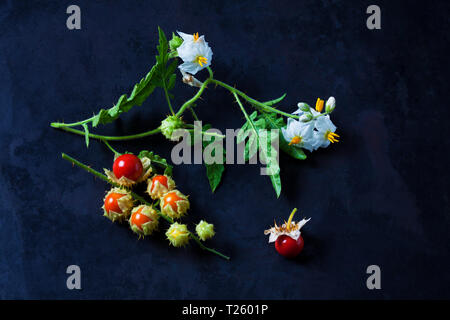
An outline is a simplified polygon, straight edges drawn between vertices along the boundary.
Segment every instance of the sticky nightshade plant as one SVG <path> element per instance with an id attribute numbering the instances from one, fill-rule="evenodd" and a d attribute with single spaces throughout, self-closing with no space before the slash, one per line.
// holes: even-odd
<path id="1" fill-rule="evenodd" d="M 200 120 L 196 111 L 198 101 L 209 87 L 220 87 L 230 92 L 236 104 L 235 110 L 243 114 L 245 121 L 241 128 L 242 133 L 237 136 L 237 142 L 245 145 L 243 158 L 246 162 L 258 154 L 267 167 L 267 173 L 278 198 L 281 192 L 280 170 L 277 150 L 273 146 L 274 141 L 278 141 L 280 150 L 299 161 L 307 158 L 304 150 L 311 152 L 339 141 L 339 136 L 336 132 L 336 128 L 329 115 L 335 110 L 336 98 L 330 97 L 326 102 L 319 98 L 314 109 L 302 101 L 298 105 L 298 109 L 291 113 L 280 110 L 279 105 L 287 95 L 268 101 L 256 100 L 242 91 L 215 78 L 212 69 L 213 50 L 206 40 L 207 36 L 198 33 L 172 32 L 172 39 L 168 41 L 164 32 L 158 27 L 159 38 L 155 63 L 148 72 L 133 88 L 129 94 L 123 94 L 111 108 L 101 110 L 91 117 L 81 121 L 71 123 L 55 122 L 51 123 L 52 127 L 84 136 L 87 147 L 91 138 L 107 142 L 137 139 L 160 133 L 170 141 L 178 141 L 181 137 L 173 133 L 181 128 L 192 133 L 194 126 L 186 115 L 187 110 L 192 116 L 192 121 Z M 162 120 L 158 127 L 141 133 L 123 136 L 108 136 L 91 133 L 92 129 L 112 122 L 119 118 L 121 114 L 129 111 L 135 106 L 141 106 L 157 88 L 163 90 L 170 114 Z M 182 82 L 196 89 L 196 93 L 176 110 L 172 104 L 174 96 L 173 91 L 179 69 Z M 221 181 L 224 170 L 224 162 L 217 161 L 212 164 L 205 164 L 207 177 L 213 193 Z M 211 125 L 204 125 L 201 136 L 210 136 L 211 140 L 201 142 L 203 150 L 223 136 L 211 133 L 206 129 Z M 246 111 L 247 105 L 254 110 L 250 113 Z M 270 130 L 274 130 L 278 135 L 272 134 Z"/>

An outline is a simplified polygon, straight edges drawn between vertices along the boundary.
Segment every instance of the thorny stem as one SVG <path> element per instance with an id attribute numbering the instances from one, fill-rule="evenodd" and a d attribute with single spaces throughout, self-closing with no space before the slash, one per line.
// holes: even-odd
<path id="1" fill-rule="evenodd" d="M 299 119 L 299 116 L 293 115 L 279 110 L 266 105 L 246 95 L 246 94 L 239 90 L 227 84 L 215 79 L 211 79 L 211 83 L 212 82 L 227 89 L 234 94 L 235 93 L 240 96 L 247 101 L 252 104 L 258 106 L 262 108 L 285 116 L 290 118 Z"/>
<path id="2" fill-rule="evenodd" d="M 138 134 L 125 136 L 108 136 L 100 135 L 89 133 L 89 137 L 95 139 L 97 139 L 105 141 L 114 141 L 131 140 L 141 138 L 159 133 L 161 130 L 158 126 L 158 128 Z M 55 126 L 53 125 L 54 123 L 51 124 L 52 127 L 56 128 L 76 134 L 84 136 L 85 132 L 83 131 L 67 127 L 59 126 Z"/>
<path id="3" fill-rule="evenodd" d="M 116 187 L 120 187 L 119 185 L 109 180 L 107 176 L 95 170 L 84 164 L 64 153 L 62 153 L 62 158 L 92 174 L 98 178 Z M 189 235 L 201 248 L 217 255 L 227 260 L 231 258 L 211 248 L 205 246 L 199 239 L 196 235 L 189 231 Z M 130 190 L 129 191 L 133 198 L 139 201 L 144 204 L 149 205 L 153 205 L 142 197 Z M 165 215 L 158 210 L 155 209 L 160 217 L 161 217 L 171 224 L 174 222 L 173 219 Z"/>
<path id="4" fill-rule="evenodd" d="M 173 109 L 171 103 L 167 88 L 165 83 L 164 81 L 164 85 L 163 87 L 165 95 L 170 111 L 172 114 L 173 115 L 175 114 Z"/>
<path id="5" fill-rule="evenodd" d="M 233 94 L 238 104 L 246 119 L 251 125 L 254 132 L 257 137 L 258 135 L 258 133 L 256 128 L 252 120 L 249 116 L 245 110 L 245 109 L 242 104 L 236 92 L 233 92 Z"/>
<path id="6" fill-rule="evenodd" d="M 80 121 L 72 123 L 68 123 L 54 122 L 51 123 L 51 127 L 58 128 L 68 127 L 77 126 L 87 123 L 92 121 L 94 117 L 93 117 Z"/>
<path id="7" fill-rule="evenodd" d="M 185 102 L 176 114 L 177 117 L 181 116 L 187 108 L 200 98 L 203 92 L 209 83 L 213 80 L 212 78 L 208 78 L 201 86 L 197 93 L 189 100 Z"/>
<path id="8" fill-rule="evenodd" d="M 209 83 L 213 83 L 222 87 L 228 90 L 235 95 L 239 96 L 254 106 L 263 111 L 270 111 L 290 118 L 299 119 L 300 117 L 277 109 L 269 106 L 250 97 L 241 91 L 223 82 L 213 78 L 213 72 L 210 67 L 206 67 L 209 73 L 209 78 L 206 79 L 194 96 L 183 104 L 175 115 L 175 116 L 180 117 L 188 107 L 192 113 L 195 120 L 198 120 L 198 118 L 192 107 L 192 106 L 201 96 Z M 114 141 L 131 140 L 141 138 L 159 133 L 161 131 L 159 127 L 158 128 L 145 132 L 133 135 L 123 136 L 106 136 L 89 133 L 89 138 L 98 139 L 105 141 Z M 70 127 L 84 124 L 91 121 L 93 117 L 77 122 L 68 124 L 56 122 L 51 123 L 51 127 L 58 128 L 65 131 L 84 136 L 87 134 L 83 131 L 71 128 Z M 166 87 L 163 87 L 169 108 L 174 115 L 174 113 Z M 330 112 L 325 112 L 312 118 L 313 120 Z"/>

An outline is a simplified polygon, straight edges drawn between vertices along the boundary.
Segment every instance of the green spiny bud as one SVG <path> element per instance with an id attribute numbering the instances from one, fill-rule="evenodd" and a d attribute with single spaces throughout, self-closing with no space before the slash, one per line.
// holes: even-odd
<path id="1" fill-rule="evenodd" d="M 172 33 L 172 38 L 169 42 L 169 46 L 171 51 L 176 51 L 179 46 L 183 43 L 183 39 L 180 37 L 175 35 L 175 33 Z"/>
<path id="2" fill-rule="evenodd" d="M 197 224 L 195 229 L 199 237 L 202 241 L 204 241 L 211 238 L 215 235 L 214 229 L 214 225 L 212 224 L 210 224 L 203 220 L 202 220 Z"/>
<path id="3" fill-rule="evenodd" d="M 180 137 L 181 136 L 175 135 L 177 136 L 173 136 L 174 131 L 183 127 L 184 123 L 181 119 L 174 115 L 173 116 L 169 116 L 161 122 L 161 131 L 164 136 L 168 139 L 172 141 L 178 141 Z"/>

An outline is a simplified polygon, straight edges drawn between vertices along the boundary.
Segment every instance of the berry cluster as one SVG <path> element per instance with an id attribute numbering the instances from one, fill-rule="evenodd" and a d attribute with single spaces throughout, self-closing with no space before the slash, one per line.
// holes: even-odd
<path id="1" fill-rule="evenodd" d="M 104 216 L 114 222 L 122 222 L 127 220 L 132 231 L 142 237 L 149 235 L 158 229 L 160 215 L 172 224 L 165 233 L 172 246 L 179 247 L 187 245 L 191 235 L 186 225 L 174 221 L 182 218 L 187 212 L 190 206 L 188 197 L 176 189 L 175 182 L 169 174 L 155 174 L 150 177 L 154 169 L 149 158 L 141 157 L 129 153 L 116 156 L 112 171 L 105 169 L 105 174 L 114 186 L 105 196 L 103 208 Z M 154 202 L 135 205 L 136 200 L 131 190 L 139 182 L 147 182 L 146 192 Z M 213 225 L 202 220 L 196 227 L 196 233 L 202 241 L 212 238 L 215 234 Z M 158 203 L 161 208 L 157 209 Z"/>

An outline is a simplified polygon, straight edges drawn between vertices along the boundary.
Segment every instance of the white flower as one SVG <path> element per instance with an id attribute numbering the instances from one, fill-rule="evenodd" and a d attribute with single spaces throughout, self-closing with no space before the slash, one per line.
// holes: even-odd
<path id="1" fill-rule="evenodd" d="M 281 129 L 284 139 L 289 142 L 289 145 L 293 145 L 297 147 L 306 149 L 312 152 L 313 148 L 313 141 L 314 143 L 313 134 L 313 126 L 310 122 L 306 123 L 289 118 L 287 122 L 287 127 Z"/>
<path id="2" fill-rule="evenodd" d="M 264 235 L 269 235 L 269 243 L 275 242 L 279 236 L 284 235 L 286 235 L 290 237 L 295 240 L 296 240 L 300 237 L 301 233 L 301 229 L 311 218 L 307 219 L 302 219 L 301 221 L 297 222 L 293 221 L 291 222 L 285 223 L 281 226 L 277 226 L 275 223 L 275 226 L 269 229 L 264 231 Z"/>
<path id="3" fill-rule="evenodd" d="M 208 67 L 211 63 L 213 53 L 207 42 L 205 41 L 204 36 L 200 36 L 196 33 L 192 35 L 177 31 L 177 32 L 183 40 L 183 43 L 177 48 L 178 56 L 183 60 L 183 64 L 179 65 L 180 70 L 195 75 L 196 73 L 204 68 Z"/>
<path id="4" fill-rule="evenodd" d="M 328 115 L 317 118 L 314 122 L 315 128 L 316 129 L 313 134 L 313 145 L 314 151 L 320 147 L 324 148 L 328 147 L 332 143 L 338 142 L 339 135 L 335 133 L 337 127 L 333 124 Z"/>

